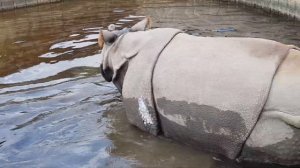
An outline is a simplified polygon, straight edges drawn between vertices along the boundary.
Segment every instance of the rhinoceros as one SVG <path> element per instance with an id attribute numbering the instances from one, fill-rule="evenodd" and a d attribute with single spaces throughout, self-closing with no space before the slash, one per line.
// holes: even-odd
<path id="1" fill-rule="evenodd" d="M 274 163 L 284 165 L 300 165 L 300 50 L 295 46 L 287 45 L 271 40 L 256 38 L 215 37 L 201 37 L 189 35 L 177 29 L 171 28 L 162 28 L 150 29 L 150 18 L 146 18 L 130 28 L 125 28 L 121 30 L 115 30 L 113 26 L 106 30 L 100 30 L 98 42 L 102 52 L 103 59 L 100 68 L 104 79 L 114 83 L 122 95 L 128 121 L 142 130 L 155 135 L 161 135 L 212 153 L 220 154 L 230 159 L 264 163 Z"/>

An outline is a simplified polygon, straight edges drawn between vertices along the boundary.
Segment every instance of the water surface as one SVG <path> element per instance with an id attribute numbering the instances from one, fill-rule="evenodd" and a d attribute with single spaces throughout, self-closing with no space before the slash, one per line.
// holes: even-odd
<path id="1" fill-rule="evenodd" d="M 216 36 L 257 37 L 270 39 L 289 44 L 300 45 L 300 22 L 258 9 L 251 9 L 245 6 L 217 0 L 126 0 L 65 0 L 65 2 L 4 12 L 0 13 L 0 167 L 169 167 L 199 167 L 203 168 L 230 167 L 252 167 L 248 164 L 237 164 L 192 148 L 161 137 L 155 137 L 143 132 L 128 124 L 121 102 L 121 97 L 117 90 L 112 84 L 105 82 L 99 73 L 98 69 L 101 58 L 96 44 L 98 31 L 112 23 L 116 24 L 120 28 L 133 25 L 144 16 L 151 16 L 153 20 L 153 27 L 169 27 L 178 28 L 197 36 Z"/>

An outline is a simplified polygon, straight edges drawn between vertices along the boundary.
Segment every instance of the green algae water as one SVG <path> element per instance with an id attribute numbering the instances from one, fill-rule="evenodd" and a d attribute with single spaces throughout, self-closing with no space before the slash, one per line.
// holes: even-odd
<path id="1" fill-rule="evenodd" d="M 99 72 L 99 65 L 102 59 L 97 44 L 98 33 L 100 28 L 105 28 L 110 24 L 116 24 L 118 28 L 129 27 L 146 16 L 151 16 L 153 20 L 153 27 L 166 27 L 179 28 L 190 34 L 198 36 L 256 37 L 270 39 L 289 44 L 300 46 L 300 22 L 271 13 L 228 2 L 215 0 L 120 0 L 66 0 L 61 3 L 45 5 L 0 13 L 0 167 L 100 167 L 171 167 L 229 168 L 252 167 L 254 165 L 236 163 L 217 156 L 193 149 L 193 147 L 184 145 L 162 137 L 155 137 L 143 132 L 128 124 L 122 105 L 121 96 L 113 85 L 104 81 Z M 266 167 L 276 165 L 262 165 Z"/>

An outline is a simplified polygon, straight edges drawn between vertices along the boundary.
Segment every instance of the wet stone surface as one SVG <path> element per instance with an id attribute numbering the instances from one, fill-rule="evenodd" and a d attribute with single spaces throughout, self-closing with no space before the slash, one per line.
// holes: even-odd
<path id="1" fill-rule="evenodd" d="M 250 9 L 242 5 L 215 0 L 173 0 L 165 1 L 155 0 L 147 1 L 97 0 L 70 0 L 59 3 L 5 12 L 0 12 L 0 167 L 75 167 L 192 167 L 213 168 L 252 167 L 248 164 L 241 165 L 230 162 L 220 157 L 211 155 L 162 137 L 155 137 L 139 130 L 129 124 L 126 118 L 118 90 L 111 84 L 104 81 L 100 74 L 98 69 L 101 59 L 96 43 L 99 29 L 113 23 L 120 28 L 132 25 L 144 16 L 152 16 L 154 27 L 171 27 L 181 29 L 191 34 L 203 36 L 230 36 L 257 37 L 271 39 L 281 42 L 300 46 L 300 23 L 271 13 L 262 12 L 258 9 Z"/>

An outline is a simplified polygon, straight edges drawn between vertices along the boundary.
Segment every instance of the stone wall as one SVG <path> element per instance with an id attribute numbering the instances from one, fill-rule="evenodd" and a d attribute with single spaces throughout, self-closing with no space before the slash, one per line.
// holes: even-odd
<path id="1" fill-rule="evenodd" d="M 295 17 L 298 19 L 300 19 L 300 0 L 230 0 L 233 1 L 244 3 L 251 5 L 256 5 L 260 7 L 276 11 L 290 16 Z"/>
<path id="2" fill-rule="evenodd" d="M 264 8 L 276 11 L 290 16 L 295 17 L 300 20 L 300 0 L 229 0 L 232 1 L 248 4 L 251 5 L 255 5 Z M 63 1 L 64 0 L 0 0 L 0 11 L 23 7 L 32 6 L 40 4 L 47 3 Z"/>
<path id="3" fill-rule="evenodd" d="M 7 10 L 11 9 L 24 7 L 37 5 L 45 3 L 58 2 L 63 0 L 0 0 L 0 11 Z"/>

